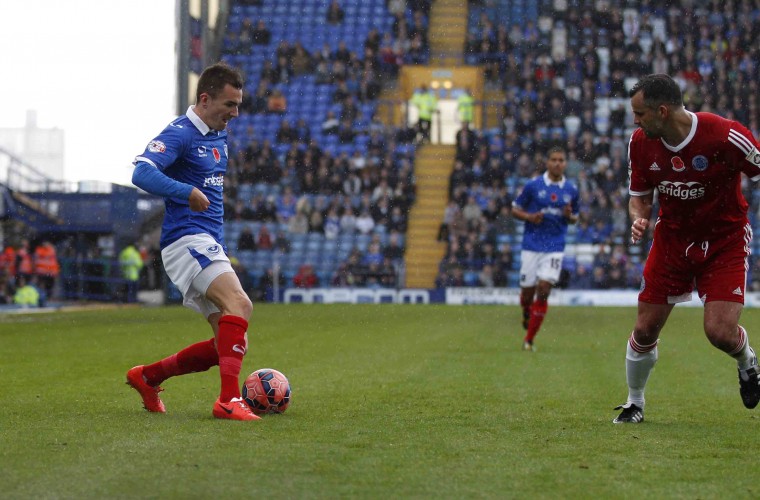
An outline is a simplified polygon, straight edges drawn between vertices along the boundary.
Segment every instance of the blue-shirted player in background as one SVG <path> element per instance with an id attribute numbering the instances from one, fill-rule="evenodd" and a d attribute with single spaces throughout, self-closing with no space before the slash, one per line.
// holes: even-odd
<path id="1" fill-rule="evenodd" d="M 247 351 L 247 328 L 252 305 L 230 264 L 223 238 L 223 183 L 228 159 L 226 126 L 231 119 L 237 116 L 242 99 L 243 80 L 239 72 L 221 63 L 205 68 L 197 84 L 196 103 L 182 116 L 173 121 L 154 139 L 150 141 L 143 154 L 136 157 L 132 183 L 148 192 L 165 198 L 166 209 L 160 243 L 162 258 L 167 274 L 183 295 L 184 305 L 202 313 L 207 319 L 214 333 L 213 338 L 189 346 L 172 355 L 152 364 L 135 366 L 127 372 L 127 383 L 139 392 L 147 411 L 165 413 L 165 407 L 159 396 L 160 384 L 170 377 L 207 370 L 213 366 L 219 365 L 222 389 L 212 411 L 213 417 L 236 420 L 259 420 L 241 398 L 239 378 L 243 358 Z"/>
<path id="2" fill-rule="evenodd" d="M 529 181 L 513 203 L 513 213 L 516 218 L 525 221 L 521 255 L 520 283 L 521 289 L 520 301 L 523 311 L 523 328 L 528 329 L 523 344 L 523 350 L 534 351 L 534 339 L 542 323 L 548 308 L 547 302 L 553 286 L 558 281 L 560 276 L 568 224 L 574 224 L 578 221 L 579 197 L 577 188 L 564 175 L 566 167 L 566 151 L 559 147 L 553 147 L 547 152 L 546 173 Z"/>

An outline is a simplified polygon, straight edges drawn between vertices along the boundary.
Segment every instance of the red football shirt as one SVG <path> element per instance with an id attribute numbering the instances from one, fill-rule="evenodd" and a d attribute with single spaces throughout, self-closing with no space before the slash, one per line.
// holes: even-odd
<path id="1" fill-rule="evenodd" d="M 660 139 L 649 139 L 640 128 L 633 132 L 629 144 L 629 193 L 633 196 L 647 195 L 656 189 L 660 207 L 659 211 L 660 225 L 694 240 L 707 239 L 739 229 L 747 223 L 747 212 L 748 204 L 741 192 L 741 171 L 754 181 L 760 180 L 760 155 L 757 142 L 750 131 L 738 122 L 729 120 L 711 113 L 689 113 L 693 118 L 691 131 L 681 144 L 672 147 Z"/>

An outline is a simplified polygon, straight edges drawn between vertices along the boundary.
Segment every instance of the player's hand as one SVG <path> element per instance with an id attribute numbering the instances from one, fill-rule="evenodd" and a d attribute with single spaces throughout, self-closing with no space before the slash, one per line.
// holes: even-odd
<path id="1" fill-rule="evenodd" d="M 570 204 L 566 204 L 563 208 L 563 214 L 566 219 L 571 220 L 573 215 L 572 207 Z"/>
<path id="2" fill-rule="evenodd" d="M 544 216 L 543 212 L 538 212 L 531 214 L 531 222 L 534 224 L 541 224 L 543 220 Z"/>
<path id="3" fill-rule="evenodd" d="M 210 202 L 202 191 L 196 187 L 194 187 L 190 195 L 189 200 L 189 204 L 191 211 L 198 212 L 205 211 L 210 206 Z"/>
<path id="4" fill-rule="evenodd" d="M 634 244 L 641 240 L 649 225 L 649 220 L 645 218 L 639 218 L 633 221 L 631 228 L 631 242 Z"/>

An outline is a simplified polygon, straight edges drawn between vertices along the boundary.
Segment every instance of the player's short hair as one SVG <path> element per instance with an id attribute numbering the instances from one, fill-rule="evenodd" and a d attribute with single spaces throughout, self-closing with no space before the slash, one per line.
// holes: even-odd
<path id="1" fill-rule="evenodd" d="M 222 62 L 219 62 L 204 69 L 198 81 L 196 92 L 196 102 L 199 102 L 201 94 L 205 93 L 214 98 L 220 94 L 225 85 L 229 85 L 239 90 L 243 90 L 243 78 L 239 71 Z"/>
<path id="2" fill-rule="evenodd" d="M 633 97 L 637 93 L 642 92 L 645 104 L 650 107 L 656 107 L 662 104 L 667 104 L 679 106 L 683 106 L 683 99 L 680 87 L 670 76 L 663 74 L 651 74 L 643 77 L 633 86 L 629 92 L 629 97 Z"/>
<path id="3" fill-rule="evenodd" d="M 547 160 L 553 153 L 561 153 L 566 156 L 567 156 L 567 152 L 565 148 L 561 146 L 557 145 L 553 145 L 555 146 L 551 146 L 546 152 L 546 156 Z"/>

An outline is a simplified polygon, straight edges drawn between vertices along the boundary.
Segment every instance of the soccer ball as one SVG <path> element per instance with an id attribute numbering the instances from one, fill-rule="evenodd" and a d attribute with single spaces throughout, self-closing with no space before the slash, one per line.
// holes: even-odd
<path id="1" fill-rule="evenodd" d="M 291 392 L 288 379 L 280 372 L 276 370 L 268 368 L 264 368 L 255 371 L 248 376 L 245 381 L 242 388 L 242 394 L 243 398 L 250 407 L 254 413 L 258 415 L 268 413 L 283 413 L 289 405 Z"/>

